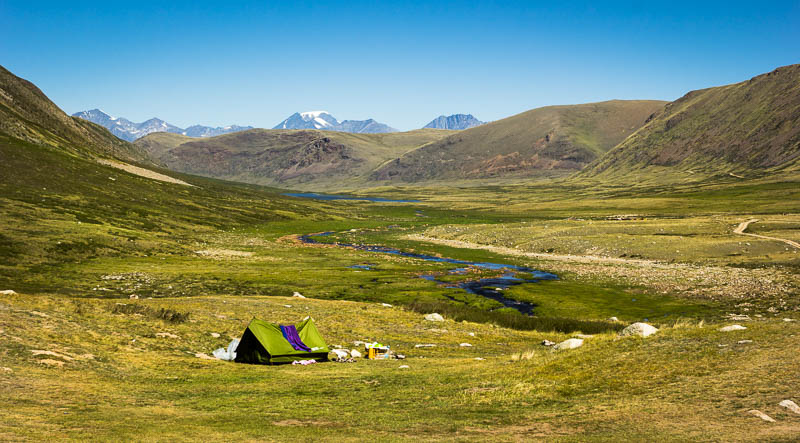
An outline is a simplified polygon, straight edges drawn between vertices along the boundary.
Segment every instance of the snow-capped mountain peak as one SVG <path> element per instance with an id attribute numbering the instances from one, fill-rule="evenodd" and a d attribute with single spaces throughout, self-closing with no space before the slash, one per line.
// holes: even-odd
<path id="1" fill-rule="evenodd" d="M 73 116 L 98 124 L 106 128 L 116 136 L 120 138 L 131 142 L 137 139 L 154 132 L 167 132 L 181 134 L 193 137 L 208 137 L 250 129 L 253 127 L 248 126 L 244 127 L 235 125 L 224 127 L 212 127 L 197 125 L 191 126 L 185 129 L 172 125 L 158 118 L 152 118 L 140 123 L 136 123 L 121 117 L 113 117 L 99 109 L 92 109 L 92 110 L 75 113 Z"/>
<path id="2" fill-rule="evenodd" d="M 293 114 L 272 129 L 307 129 L 326 130 L 357 133 L 377 133 L 396 132 L 396 129 L 390 127 L 384 124 L 378 123 L 371 119 L 361 121 L 347 120 L 340 122 L 334 117 L 326 111 L 307 111 Z"/>

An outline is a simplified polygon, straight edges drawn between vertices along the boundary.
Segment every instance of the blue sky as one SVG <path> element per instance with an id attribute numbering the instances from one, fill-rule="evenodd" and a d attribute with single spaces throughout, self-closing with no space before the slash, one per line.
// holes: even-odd
<path id="1" fill-rule="evenodd" d="M 98 107 L 112 114 L 140 122 L 155 115 L 179 126 L 239 124 L 270 128 L 295 111 L 326 110 L 341 120 L 373 118 L 403 130 L 418 128 L 440 114 L 471 113 L 483 120 L 495 120 L 540 106 L 618 99 L 677 99 L 689 90 L 736 82 L 787 64 L 800 63 L 800 1 L 735 2 L 569 2 L 445 2 L 303 2 L 171 2 L 41 2 L 0 0 L 0 65 L 35 83 L 67 113 Z"/>

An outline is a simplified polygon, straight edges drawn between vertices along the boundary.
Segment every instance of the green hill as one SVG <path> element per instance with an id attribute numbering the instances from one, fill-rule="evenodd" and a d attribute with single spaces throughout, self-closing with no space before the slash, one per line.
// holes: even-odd
<path id="1" fill-rule="evenodd" d="M 53 103 L 33 84 L 16 76 L 0 65 L 0 134 L 16 139 L 39 145 L 53 146 L 76 155 L 87 156 L 115 157 L 126 160 L 147 161 L 148 157 L 139 148 L 119 139 L 100 126 L 66 114 Z"/>
<path id="2" fill-rule="evenodd" d="M 577 174 L 576 179 L 621 180 L 625 182 L 670 181 L 697 181 L 717 176 L 754 177 L 800 169 L 800 64 L 783 67 L 740 83 L 694 91 L 669 104 L 651 118 L 646 125 L 589 167 Z"/>
<path id="3" fill-rule="evenodd" d="M 386 164 L 372 174 L 371 178 L 377 180 L 394 180 L 407 182 L 495 177 L 532 177 L 543 173 L 556 174 L 579 170 L 602 155 L 640 127 L 649 116 L 663 107 L 664 101 L 614 101 L 576 105 L 552 106 L 534 109 L 511 117 L 459 132 L 410 152 Z"/>
<path id="4" fill-rule="evenodd" d="M 328 131 L 306 130 L 277 130 L 255 129 L 210 138 L 198 139 L 175 134 L 155 133 L 137 140 L 136 144 L 166 166 L 176 171 L 243 182 L 287 187 L 324 188 L 333 185 L 340 186 L 361 181 L 378 166 L 407 152 L 453 134 L 455 131 L 424 129 L 406 132 L 377 134 L 356 134 Z"/>

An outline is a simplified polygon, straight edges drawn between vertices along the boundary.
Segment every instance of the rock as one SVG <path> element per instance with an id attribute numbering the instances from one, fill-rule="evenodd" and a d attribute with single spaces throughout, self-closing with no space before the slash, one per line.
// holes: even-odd
<path id="1" fill-rule="evenodd" d="M 548 340 L 543 340 L 541 344 L 544 346 L 554 346 L 555 344 L 556 343 Z"/>
<path id="2" fill-rule="evenodd" d="M 0 295 L 14 295 L 18 294 L 13 290 L 10 290 L 4 290 L 0 291 Z"/>
<path id="3" fill-rule="evenodd" d="M 213 332 L 209 334 L 214 338 L 219 338 L 221 334 Z"/>
<path id="4" fill-rule="evenodd" d="M 154 334 L 158 337 L 175 339 L 179 338 L 179 336 L 168 332 L 161 332 Z"/>
<path id="5" fill-rule="evenodd" d="M 783 321 L 786 322 L 793 322 L 797 320 L 790 318 L 789 318 L 784 318 Z"/>
<path id="6" fill-rule="evenodd" d="M 5 372 L 13 372 L 13 370 L 11 368 L 7 367 L 0 367 L 0 371 L 1 370 Z"/>
<path id="7" fill-rule="evenodd" d="M 753 343 L 753 340 L 741 340 L 736 343 L 738 344 L 748 344 Z"/>
<path id="8" fill-rule="evenodd" d="M 728 314 L 727 318 L 732 321 L 751 321 L 751 319 L 748 315 L 742 314 Z"/>
<path id="9" fill-rule="evenodd" d="M 566 340 L 555 345 L 553 349 L 561 350 L 568 349 L 574 349 L 582 346 L 584 341 L 583 339 L 571 338 Z"/>
<path id="10" fill-rule="evenodd" d="M 303 299 L 307 298 L 300 293 L 295 291 L 294 293 L 293 291 L 292 297 Z"/>
<path id="11" fill-rule="evenodd" d="M 130 298 L 128 299 L 135 300 L 139 299 L 139 296 L 136 294 L 132 294 L 128 297 Z"/>
<path id="12" fill-rule="evenodd" d="M 614 322 L 615 322 L 619 321 L 617 317 L 611 317 L 607 320 Z"/>
<path id="13" fill-rule="evenodd" d="M 352 358 L 361 358 L 362 356 L 362 354 L 357 350 L 354 349 L 350 351 L 350 353 Z"/>
<path id="14" fill-rule="evenodd" d="M 434 347 L 437 345 L 433 344 L 417 344 L 416 343 L 415 348 L 429 348 Z"/>
<path id="15" fill-rule="evenodd" d="M 463 347 L 471 347 L 473 346 L 469 343 L 462 343 L 458 346 Z"/>
<path id="16" fill-rule="evenodd" d="M 620 336 L 636 336 L 647 337 L 651 335 L 656 333 L 658 329 L 646 323 L 638 322 L 630 325 L 624 329 L 620 332 Z"/>
<path id="17" fill-rule="evenodd" d="M 291 308 L 293 306 L 291 305 L 285 304 L 287 305 L 282 305 L 287 308 Z"/>
<path id="18" fill-rule="evenodd" d="M 403 365 L 399 366 L 399 369 L 407 369 L 411 368 L 407 365 Z"/>
<path id="19" fill-rule="evenodd" d="M 476 357 L 475 356 L 474 360 L 479 361 L 484 361 L 485 359 L 486 358 Z"/>
<path id="20" fill-rule="evenodd" d="M 472 337 L 476 336 L 475 335 L 475 333 L 473 332 L 469 332 L 468 335 Z"/>
<path id="21" fill-rule="evenodd" d="M 586 334 L 576 334 L 577 339 L 578 338 L 585 339 L 592 338 L 593 336 L 594 335 Z"/>
<path id="22" fill-rule="evenodd" d="M 342 349 L 334 349 L 330 352 L 335 356 L 331 359 L 335 361 L 341 360 L 345 360 L 351 357 L 349 351 Z"/>
<path id="23" fill-rule="evenodd" d="M 762 412 L 758 410 L 753 409 L 746 412 L 749 414 L 755 416 L 762 419 L 763 420 L 769 422 L 775 422 L 775 420 L 769 416 Z"/>
<path id="24" fill-rule="evenodd" d="M 56 366 L 60 368 L 63 367 L 64 363 L 65 362 L 57 360 L 49 359 L 41 359 L 43 360 L 38 360 L 38 363 L 43 364 L 50 366 Z"/>
<path id="25" fill-rule="evenodd" d="M 719 331 L 724 332 L 728 332 L 742 330 L 748 329 L 746 327 L 736 324 L 738 325 L 732 325 L 723 327 L 719 329 Z"/>
<path id="26" fill-rule="evenodd" d="M 196 357 L 201 359 L 212 360 L 216 360 L 215 358 L 204 353 L 196 353 L 195 356 Z"/>
<path id="27" fill-rule="evenodd" d="M 392 306 L 393 308 L 393 305 L 386 303 L 381 303 L 382 306 L 391 308 Z"/>
<path id="28" fill-rule="evenodd" d="M 436 313 L 432 313 L 430 314 L 426 314 L 424 317 L 425 320 L 430 321 L 438 322 L 442 322 L 445 320 L 444 319 L 440 314 Z"/>
<path id="29" fill-rule="evenodd" d="M 406 356 L 402 354 L 395 354 L 395 358 L 398 359 L 402 360 L 406 358 Z"/>
<path id="30" fill-rule="evenodd" d="M 31 350 L 31 352 L 34 356 L 38 356 L 43 355 L 59 358 L 68 361 L 72 361 L 73 359 L 72 357 L 54 352 L 55 351 L 43 350 Z"/>
<path id="31" fill-rule="evenodd" d="M 780 401 L 779 406 L 783 407 L 796 414 L 800 414 L 800 407 L 796 403 L 791 400 L 786 400 Z"/>

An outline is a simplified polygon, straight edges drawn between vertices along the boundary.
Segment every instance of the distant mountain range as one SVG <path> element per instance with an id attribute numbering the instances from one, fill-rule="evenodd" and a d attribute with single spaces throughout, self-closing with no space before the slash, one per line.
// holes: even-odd
<path id="1" fill-rule="evenodd" d="M 485 122 L 479 120 L 470 114 L 452 114 L 454 115 L 447 116 L 441 115 L 423 127 L 424 128 L 440 129 L 459 130 L 467 129 L 484 124 Z"/>
<path id="2" fill-rule="evenodd" d="M 398 132 L 398 130 L 372 119 L 364 120 L 347 120 L 340 122 L 334 117 L 326 111 L 308 111 L 310 112 L 295 113 L 290 116 L 272 129 L 313 129 L 355 133 L 383 133 Z"/>
<path id="3" fill-rule="evenodd" d="M 250 126 L 242 126 L 234 125 L 223 127 L 213 127 L 198 125 L 194 125 L 184 129 L 170 124 L 158 118 L 152 118 L 140 123 L 136 123 L 124 118 L 113 117 L 98 109 L 79 112 L 71 115 L 105 127 L 112 133 L 123 140 L 132 141 L 154 132 L 166 132 L 185 135 L 191 137 L 210 137 L 253 128 Z"/>

